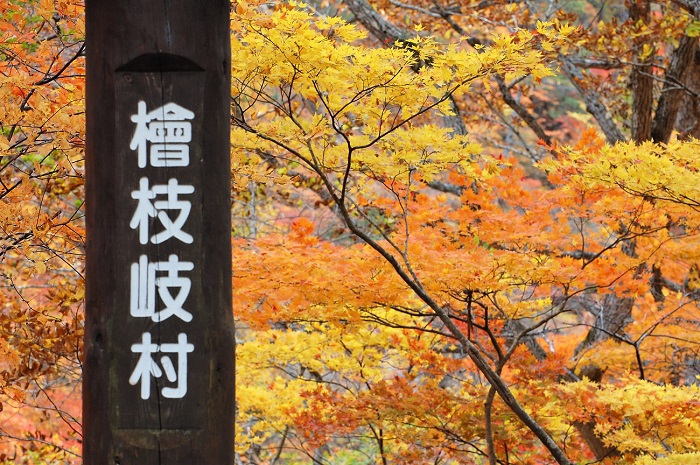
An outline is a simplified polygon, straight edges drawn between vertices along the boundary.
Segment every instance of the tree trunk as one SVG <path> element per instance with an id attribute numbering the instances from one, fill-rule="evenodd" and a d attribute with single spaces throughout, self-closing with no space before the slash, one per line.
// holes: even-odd
<path id="1" fill-rule="evenodd" d="M 680 109 L 684 100 L 697 100 L 684 89 L 690 73 L 695 67 L 695 57 L 697 49 L 698 39 L 685 36 L 680 40 L 679 46 L 673 52 L 667 73 L 661 96 L 658 102 L 653 122 L 651 135 L 654 142 L 667 143 L 676 124 Z"/>
<path id="2" fill-rule="evenodd" d="M 647 63 L 639 65 L 635 65 L 632 70 L 631 79 L 631 86 L 633 95 L 631 121 L 631 132 L 632 140 L 636 142 L 642 142 L 651 139 L 651 132 L 653 101 L 653 87 L 652 66 L 648 62 L 650 58 L 646 58 Z M 648 22 L 649 12 L 649 4 L 648 0 L 632 0 L 629 10 L 631 19 L 635 22 L 641 21 L 645 23 Z M 641 40 L 637 45 L 642 46 Z"/>

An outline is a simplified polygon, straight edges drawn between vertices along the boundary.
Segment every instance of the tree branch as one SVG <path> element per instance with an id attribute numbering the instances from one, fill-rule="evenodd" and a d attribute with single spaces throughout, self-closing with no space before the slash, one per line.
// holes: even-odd
<path id="1" fill-rule="evenodd" d="M 581 78 L 581 72 L 568 57 L 562 57 L 562 68 L 565 74 L 567 75 L 574 86 L 583 97 L 586 104 L 586 110 L 593 115 L 605 135 L 607 140 L 611 145 L 625 140 L 624 136 L 613 119 L 609 111 L 600 101 L 600 97 L 595 90 L 586 88 L 582 83 Z"/>
<path id="2" fill-rule="evenodd" d="M 661 96 L 658 102 L 655 115 L 652 123 L 651 136 L 654 142 L 667 143 L 673 130 L 682 101 L 686 93 L 682 85 L 686 80 L 688 74 L 693 65 L 699 39 L 685 36 L 680 39 L 679 45 L 673 52 Z"/>

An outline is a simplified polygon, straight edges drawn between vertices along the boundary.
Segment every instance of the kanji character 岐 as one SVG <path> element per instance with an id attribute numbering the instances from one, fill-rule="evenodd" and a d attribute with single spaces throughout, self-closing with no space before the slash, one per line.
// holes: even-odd
<path id="1" fill-rule="evenodd" d="M 141 255 L 138 263 L 131 263 L 131 281 L 130 314 L 135 317 L 149 317 L 155 322 L 163 321 L 173 315 L 188 323 L 192 320 L 192 314 L 182 308 L 191 288 L 191 279 L 179 275 L 179 271 L 190 271 L 194 269 L 194 263 L 185 261 L 180 261 L 176 254 L 171 254 L 168 261 L 150 263 L 145 255 Z M 162 311 L 156 312 L 156 289 L 165 307 Z M 156 276 L 156 272 L 167 272 L 166 276 Z M 173 294 L 173 289 L 177 289 L 177 293 Z"/>

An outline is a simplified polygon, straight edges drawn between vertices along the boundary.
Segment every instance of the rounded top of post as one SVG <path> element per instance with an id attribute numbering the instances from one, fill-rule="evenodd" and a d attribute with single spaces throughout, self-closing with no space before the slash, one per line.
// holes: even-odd
<path id="1" fill-rule="evenodd" d="M 182 72 L 203 71 L 204 69 L 196 63 L 185 57 L 178 55 L 167 53 L 147 53 L 138 56 L 127 63 L 117 68 L 117 72 Z"/>

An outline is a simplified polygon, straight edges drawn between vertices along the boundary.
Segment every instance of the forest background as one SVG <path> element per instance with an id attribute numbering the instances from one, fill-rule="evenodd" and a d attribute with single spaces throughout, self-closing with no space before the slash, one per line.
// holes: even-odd
<path id="1" fill-rule="evenodd" d="M 421 0 L 270 2 L 240 0 L 231 4 L 233 276 L 237 374 L 236 461 L 241 464 L 541 464 L 545 463 L 700 464 L 700 314 L 697 300 L 700 293 L 700 142 L 700 5 L 697 1 Z M 81 463 L 81 356 L 83 329 L 84 69 L 86 52 L 82 2 L 57 0 L 0 0 L 0 453 L 0 463 L 54 464 Z"/>

